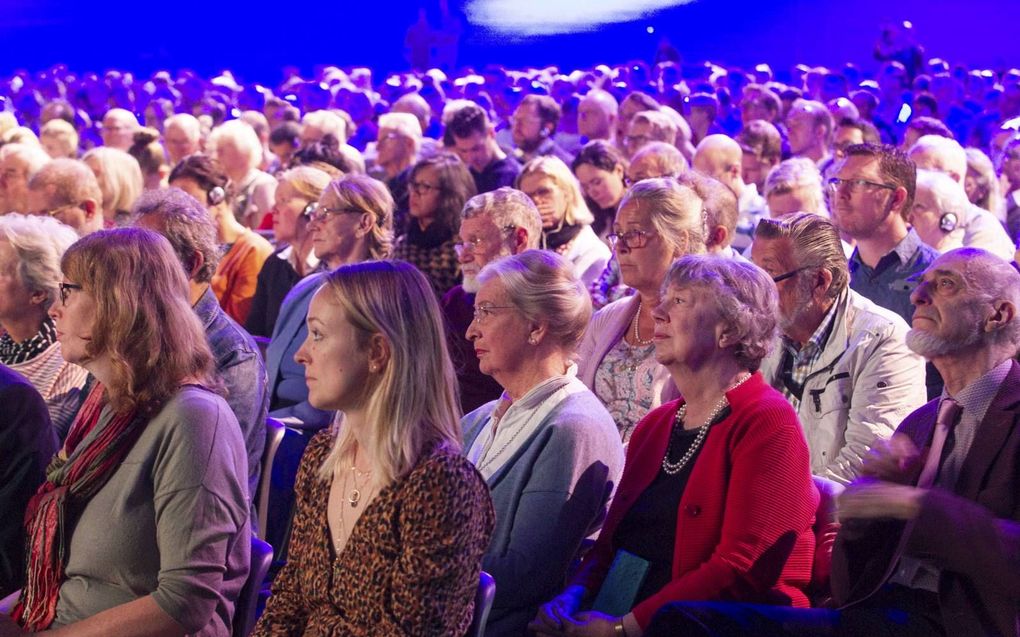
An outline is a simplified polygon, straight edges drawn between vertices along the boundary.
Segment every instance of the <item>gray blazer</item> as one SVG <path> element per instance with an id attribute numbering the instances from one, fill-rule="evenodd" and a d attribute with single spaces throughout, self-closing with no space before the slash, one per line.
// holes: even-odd
<path id="1" fill-rule="evenodd" d="M 523 635 L 528 622 L 535 617 L 538 606 L 554 596 L 562 587 L 566 571 L 577 553 L 582 540 L 600 528 L 610 499 L 622 471 L 624 458 L 621 441 L 613 420 L 599 400 L 589 391 L 570 395 L 554 408 L 530 439 L 526 440 L 511 460 L 488 479 L 496 515 L 496 528 L 481 567 L 496 580 L 496 596 L 486 629 L 486 636 Z M 462 418 L 464 448 L 469 450 L 497 404 L 493 400 Z"/>

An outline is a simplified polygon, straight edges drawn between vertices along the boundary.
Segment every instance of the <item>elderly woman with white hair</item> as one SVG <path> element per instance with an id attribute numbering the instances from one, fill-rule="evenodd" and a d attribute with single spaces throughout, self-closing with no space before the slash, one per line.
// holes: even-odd
<path id="1" fill-rule="evenodd" d="M 662 300 L 654 310 L 656 359 L 666 368 L 683 396 L 649 413 L 639 425 L 628 447 L 624 473 L 599 538 L 565 591 L 543 607 L 530 628 L 539 635 L 641 635 L 659 608 L 677 600 L 722 600 L 806 607 L 814 544 L 812 525 L 819 497 L 811 478 L 808 449 L 795 412 L 783 395 L 769 386 L 757 370 L 774 339 L 778 312 L 776 287 L 769 276 L 755 265 L 718 256 L 687 255 L 673 264 L 663 285 Z M 600 589 L 626 573 L 646 572 L 635 590 L 616 594 L 610 607 L 597 597 Z"/>
<path id="2" fill-rule="evenodd" d="M 964 246 L 964 230 L 970 211 L 971 205 L 964 189 L 948 175 L 931 170 L 919 169 L 917 173 L 916 190 L 913 207 L 908 214 L 908 220 L 923 242 L 929 245 L 941 253 Z"/>
<path id="3" fill-rule="evenodd" d="M 80 403 L 80 394 L 88 375 L 85 369 L 64 361 L 52 318 L 48 316 L 48 310 L 57 298 L 61 280 L 60 261 L 63 254 L 78 238 L 74 230 L 50 217 L 9 215 L 0 216 L 0 338 L 0 363 L 27 377 L 46 402 L 54 426 L 62 440 Z"/>
<path id="4" fill-rule="evenodd" d="M 603 271 L 611 255 L 609 248 L 598 238 L 591 225 L 595 220 L 584 200 L 579 183 L 566 164 L 556 157 L 538 157 L 525 164 L 514 185 L 533 200 L 540 213 L 543 223 L 543 234 L 542 247 L 560 254 L 573 264 L 575 273 L 586 286 L 591 285 Z"/>
<path id="5" fill-rule="evenodd" d="M 496 513 L 496 527 L 482 566 L 496 581 L 496 595 L 485 633 L 493 637 L 521 635 L 540 604 L 562 585 L 563 578 L 583 539 L 599 529 L 623 463 L 622 447 L 610 414 L 577 377 L 572 355 L 590 317 L 591 303 L 567 260 L 548 251 L 530 250 L 489 263 L 478 275 L 480 285 L 474 301 L 474 318 L 466 333 L 473 343 L 481 372 L 492 376 L 504 389 L 503 396 L 466 415 L 462 421 L 466 453 L 488 482 Z"/>
<path id="6" fill-rule="evenodd" d="M 688 254 L 700 254 L 706 251 L 706 224 L 703 197 L 695 190 L 672 179 L 655 178 L 641 181 L 634 185 L 622 200 L 609 238 L 615 252 L 623 284 L 637 292 L 610 304 L 596 312 L 579 347 L 579 377 L 606 406 L 615 421 L 621 440 L 626 444 L 638 422 L 651 410 L 678 396 L 667 369 L 655 360 L 653 309 L 659 305 L 662 283 L 674 260 Z"/>
<path id="7" fill-rule="evenodd" d="M 10 212 L 28 213 L 28 183 L 37 172 L 50 161 L 49 155 L 38 145 L 15 143 L 11 143 L 0 147 L 0 209 L 3 213 Z"/>
<path id="8" fill-rule="evenodd" d="M 233 204 L 234 217 L 243 225 L 250 228 L 259 228 L 264 216 L 272 209 L 277 182 L 272 176 L 258 168 L 263 158 L 263 146 L 254 129 L 246 122 L 239 120 L 230 120 L 213 129 L 206 143 L 207 150 L 221 165 L 229 180 L 228 195 Z"/>
<path id="9" fill-rule="evenodd" d="M 144 178 L 138 161 L 126 151 L 107 146 L 90 149 L 82 158 L 95 175 L 102 194 L 104 223 L 106 228 L 126 225 L 130 219 L 130 214 L 135 202 L 144 190 Z"/>

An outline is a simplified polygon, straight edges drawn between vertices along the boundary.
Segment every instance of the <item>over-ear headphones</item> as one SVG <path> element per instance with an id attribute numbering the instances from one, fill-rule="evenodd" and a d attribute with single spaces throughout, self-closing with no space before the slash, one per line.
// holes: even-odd
<path id="1" fill-rule="evenodd" d="M 311 219 L 318 207 L 318 201 L 314 201 L 307 204 L 301 212 L 301 216 L 307 219 Z"/>
<path id="2" fill-rule="evenodd" d="M 956 229 L 958 222 L 958 216 L 952 212 L 947 212 L 942 214 L 939 220 L 939 228 L 944 232 L 949 233 Z"/>
<path id="3" fill-rule="evenodd" d="M 221 186 L 215 186 L 207 192 L 207 199 L 210 205 L 214 206 L 222 203 L 226 198 L 226 191 Z"/>

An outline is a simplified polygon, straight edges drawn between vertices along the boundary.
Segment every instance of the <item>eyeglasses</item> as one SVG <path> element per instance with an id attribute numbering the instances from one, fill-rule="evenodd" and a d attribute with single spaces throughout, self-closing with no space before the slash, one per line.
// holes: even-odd
<path id="1" fill-rule="evenodd" d="M 61 282 L 59 285 L 59 294 L 62 307 L 66 307 L 66 302 L 71 290 L 76 290 L 80 291 L 84 288 L 81 285 Z"/>
<path id="2" fill-rule="evenodd" d="M 804 266 L 783 274 L 771 277 L 775 284 L 785 280 L 793 277 L 803 271 L 811 268 L 813 266 Z"/>
<path id="3" fill-rule="evenodd" d="M 433 191 L 441 191 L 444 189 L 440 186 L 436 186 L 423 182 L 413 181 L 409 183 L 409 188 L 415 192 L 419 196 L 424 196 Z"/>
<path id="4" fill-rule="evenodd" d="M 606 236 L 611 248 L 615 249 L 618 242 L 628 249 L 639 249 L 645 247 L 653 233 L 648 232 L 641 230 L 635 229 L 622 233 L 612 233 Z"/>
<path id="5" fill-rule="evenodd" d="M 514 306 L 504 305 L 483 304 L 474 306 L 473 311 L 473 321 L 482 324 L 495 314 L 494 310 L 503 309 L 514 309 Z"/>
<path id="6" fill-rule="evenodd" d="M 479 250 L 486 241 L 484 238 L 478 236 L 465 240 L 459 237 L 455 238 L 454 248 L 457 254 L 461 255 L 467 252 L 471 252 L 473 254 Z M 515 230 L 517 226 L 510 224 L 498 229 L 503 239 L 506 234 Z"/>
<path id="7" fill-rule="evenodd" d="M 838 191 L 841 187 L 846 186 L 852 191 L 863 188 L 866 186 L 883 189 L 894 190 L 898 187 L 896 185 L 879 183 L 861 179 L 842 179 L 837 177 L 833 177 L 828 180 L 828 187 L 834 192 Z"/>
<path id="8" fill-rule="evenodd" d="M 319 206 L 305 215 L 310 220 L 316 222 L 323 222 L 329 215 L 352 214 L 363 214 L 367 211 L 355 208 L 331 208 Z"/>

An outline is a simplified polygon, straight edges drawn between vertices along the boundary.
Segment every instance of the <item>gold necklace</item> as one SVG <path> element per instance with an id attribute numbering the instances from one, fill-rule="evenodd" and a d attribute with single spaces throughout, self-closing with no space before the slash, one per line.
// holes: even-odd
<path id="1" fill-rule="evenodd" d="M 358 471 L 356 467 L 356 456 L 350 468 L 354 487 L 347 498 L 348 502 L 352 508 L 357 507 L 362 498 L 362 491 L 358 484 L 358 480 L 359 476 L 363 478 L 371 476 L 372 472 L 371 470 L 364 472 Z"/>

